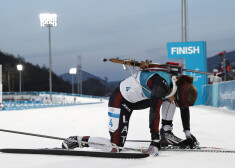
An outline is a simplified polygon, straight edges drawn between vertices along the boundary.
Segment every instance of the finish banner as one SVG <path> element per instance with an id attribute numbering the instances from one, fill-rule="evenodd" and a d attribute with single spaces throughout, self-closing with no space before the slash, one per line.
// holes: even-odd
<path id="1" fill-rule="evenodd" d="M 207 61 L 206 46 L 206 42 L 204 41 L 198 41 L 194 42 L 173 42 L 167 43 L 168 59 L 182 59 L 183 61 L 184 67 L 185 69 L 189 69 L 208 72 L 207 71 Z M 207 84 L 207 75 L 197 73 L 189 72 L 185 72 L 185 74 L 193 77 L 194 79 L 194 84 L 198 91 L 198 97 L 196 102 L 195 105 L 198 105 L 203 104 L 203 100 L 202 89 L 203 85 Z"/>

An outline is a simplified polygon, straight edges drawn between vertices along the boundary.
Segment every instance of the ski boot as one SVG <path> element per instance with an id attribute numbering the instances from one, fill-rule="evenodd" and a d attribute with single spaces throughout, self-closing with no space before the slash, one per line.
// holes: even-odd
<path id="1" fill-rule="evenodd" d="M 167 125 L 163 126 L 160 130 L 161 139 L 160 143 L 162 147 L 165 147 L 169 145 L 175 146 L 183 140 L 179 138 L 172 133 L 172 129 L 173 129 L 170 125 Z"/>
<path id="2" fill-rule="evenodd" d="M 70 137 L 63 141 L 62 146 L 63 149 L 73 149 L 79 147 L 79 148 L 88 147 L 88 144 L 81 143 L 84 142 L 88 142 L 89 137 L 87 136 L 79 137 L 81 136 L 70 136 Z"/>

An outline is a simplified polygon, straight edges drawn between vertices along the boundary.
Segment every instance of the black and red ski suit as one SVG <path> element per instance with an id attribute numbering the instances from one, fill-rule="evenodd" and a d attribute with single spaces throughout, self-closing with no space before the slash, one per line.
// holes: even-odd
<path id="1" fill-rule="evenodd" d="M 114 91 L 110 97 L 108 106 L 112 109 L 121 111 L 120 112 L 117 116 L 118 120 L 116 122 L 117 128 L 113 130 L 110 130 L 111 142 L 117 145 L 118 146 L 123 147 L 127 137 L 129 121 L 133 110 L 138 110 L 148 108 L 150 107 L 149 120 L 149 126 L 152 140 L 157 139 L 159 139 L 160 108 L 162 104 L 162 101 L 164 101 L 164 97 L 168 94 L 169 94 L 170 89 L 167 85 L 167 83 L 164 78 L 163 78 L 157 74 L 154 74 L 149 80 L 148 78 L 147 84 L 148 86 L 151 90 L 151 97 L 148 99 L 143 100 L 133 103 L 130 102 L 126 100 L 123 96 L 120 91 L 120 87 L 119 87 Z M 181 109 L 181 116 L 184 129 L 185 130 L 189 130 L 189 117 L 190 119 L 189 112 L 189 108 L 185 108 L 187 109 Z M 111 119 L 109 125 L 113 124 Z M 110 111 L 109 114 L 110 116 Z"/>

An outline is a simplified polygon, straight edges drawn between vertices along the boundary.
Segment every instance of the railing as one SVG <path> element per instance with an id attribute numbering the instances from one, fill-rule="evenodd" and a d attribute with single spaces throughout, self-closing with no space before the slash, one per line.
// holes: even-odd
<path id="1" fill-rule="evenodd" d="M 203 91 L 204 105 L 207 105 L 217 107 L 226 107 L 226 108 L 231 110 L 235 110 L 235 80 L 231 81 L 230 81 L 218 83 L 203 86 Z"/>

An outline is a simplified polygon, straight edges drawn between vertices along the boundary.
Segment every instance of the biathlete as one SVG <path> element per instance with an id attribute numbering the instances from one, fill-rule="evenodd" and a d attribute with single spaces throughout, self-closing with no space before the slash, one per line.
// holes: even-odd
<path id="1" fill-rule="evenodd" d="M 193 78 L 186 75 L 182 75 L 178 77 L 174 76 L 167 72 L 161 71 L 139 71 L 139 72 L 122 81 L 117 89 L 111 94 L 108 105 L 109 127 L 110 139 L 91 137 L 86 137 L 72 136 L 63 142 L 62 146 L 63 148 L 72 149 L 78 147 L 88 146 L 97 147 L 96 145 L 91 142 L 97 143 L 114 144 L 119 147 L 123 147 L 127 138 L 129 122 L 133 110 L 138 110 L 148 108 L 150 108 L 149 119 L 149 125 L 151 136 L 151 143 L 146 153 L 157 156 L 161 146 L 165 146 L 171 144 L 179 144 L 182 146 L 189 145 L 191 148 L 197 140 L 190 132 L 190 119 L 189 106 L 193 106 L 197 98 L 198 93 L 193 84 Z M 186 140 L 182 142 L 179 138 L 172 133 L 173 126 L 172 122 L 176 106 L 180 108 L 183 127 L 186 136 Z M 98 145 L 98 148 L 102 148 L 110 152 L 119 152 L 118 148 L 108 147 Z M 162 105 L 162 126 L 161 131 L 159 131 L 160 115 L 160 108 Z M 89 143 L 87 144 L 82 144 L 81 141 Z M 77 139 L 77 143 L 73 141 Z"/>

